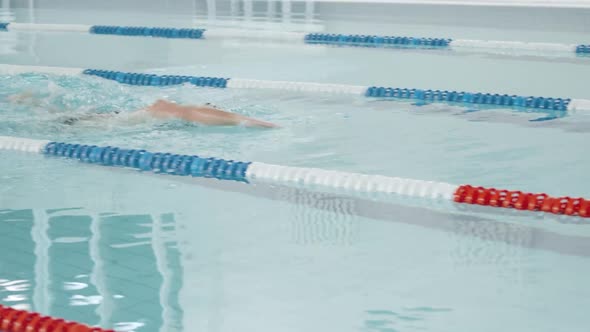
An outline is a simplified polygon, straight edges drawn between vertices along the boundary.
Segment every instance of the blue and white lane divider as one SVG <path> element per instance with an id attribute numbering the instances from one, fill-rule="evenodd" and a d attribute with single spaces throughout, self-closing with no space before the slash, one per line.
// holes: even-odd
<path id="1" fill-rule="evenodd" d="M 0 23 L 0 30 L 11 31 L 43 31 L 66 32 L 77 32 L 107 35 L 153 37 L 170 38 L 197 39 L 235 38 L 272 40 L 285 40 L 310 44 L 346 46 L 381 47 L 428 48 L 437 49 L 441 48 L 458 50 L 465 49 L 476 49 L 495 51 L 501 50 L 506 51 L 514 50 L 531 51 L 562 52 L 584 55 L 590 53 L 590 44 L 572 44 L 525 42 L 515 41 L 497 41 L 437 38 L 344 34 L 287 32 L 275 31 L 227 29 L 212 30 L 193 28 L 178 28 L 127 26 L 79 25 L 61 24 L 6 23 Z"/>
<path id="2" fill-rule="evenodd" d="M 442 103 L 462 105 L 481 105 L 494 108 L 523 108 L 544 111 L 586 111 L 590 111 L 590 100 L 580 99 L 526 96 L 472 92 L 441 90 L 431 90 L 408 88 L 347 85 L 301 82 L 258 80 L 234 78 L 208 77 L 173 75 L 161 75 L 142 73 L 130 73 L 117 71 L 71 68 L 10 65 L 0 64 L 0 73 L 17 74 L 32 72 L 62 75 L 84 75 L 95 76 L 125 84 L 143 86 L 165 86 L 187 84 L 203 87 L 227 89 L 264 89 L 331 94 L 344 94 L 362 96 L 373 98 L 404 100 L 412 101 L 420 104 L 429 103 Z"/>
<path id="3" fill-rule="evenodd" d="M 202 177 L 245 182 L 255 181 L 308 186 L 318 186 L 355 192 L 386 193 L 417 197 L 426 197 L 436 199 L 452 200 L 457 186 L 441 182 L 423 181 L 375 175 L 369 175 L 326 170 L 314 168 L 294 167 L 275 165 L 258 162 L 245 162 L 192 155 L 184 155 L 169 153 L 158 153 L 137 149 L 126 149 L 117 147 L 76 144 L 12 137 L 0 136 L 0 150 L 9 150 L 43 154 L 47 155 L 79 160 L 86 163 L 104 166 L 124 167 L 149 172 L 179 176 Z"/>

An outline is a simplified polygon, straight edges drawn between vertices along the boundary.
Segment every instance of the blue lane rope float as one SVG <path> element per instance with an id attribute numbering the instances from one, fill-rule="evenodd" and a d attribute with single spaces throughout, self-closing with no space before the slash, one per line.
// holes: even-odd
<path id="1" fill-rule="evenodd" d="M 170 153 L 154 153 L 144 150 L 127 149 L 111 146 L 100 146 L 37 140 L 14 137 L 0 136 L 0 150 L 12 150 L 80 160 L 81 162 L 104 166 L 129 168 L 146 172 L 189 177 L 202 177 L 236 181 L 247 183 L 261 181 L 287 185 L 299 185 L 337 189 L 342 191 L 401 195 L 441 201 L 452 201 L 463 204 L 473 204 L 498 208 L 508 208 L 590 218 L 590 200 L 581 198 L 551 196 L 544 193 L 532 193 L 515 190 L 505 190 L 469 185 L 456 185 L 447 183 L 399 178 L 377 175 L 370 175 L 301 167 L 293 167 L 267 164 L 258 162 L 242 162 L 217 158 L 205 158 L 194 155 L 185 155 Z"/>
<path id="2" fill-rule="evenodd" d="M 529 97 L 515 95 L 482 93 L 463 92 L 439 90 L 404 89 L 387 87 L 371 87 L 367 89 L 365 96 L 369 97 L 407 99 L 428 102 L 461 103 L 497 106 L 525 108 L 551 110 L 566 111 L 572 99 L 551 98 L 528 96 Z"/>
<path id="3" fill-rule="evenodd" d="M 89 32 L 95 34 L 129 36 L 145 36 L 167 38 L 178 38 L 199 39 L 203 38 L 204 29 L 189 29 L 169 28 L 147 27 L 116 26 L 107 26 L 95 25 L 90 27 Z"/>
<path id="4" fill-rule="evenodd" d="M 473 40 L 445 38 L 435 38 L 404 36 L 390 36 L 347 34 L 315 33 L 308 33 L 256 30 L 232 30 L 224 29 L 212 30 L 197 28 L 180 28 L 128 26 L 86 25 L 60 24 L 12 23 L 0 23 L 0 31 L 50 31 L 73 32 L 107 35 L 166 38 L 197 39 L 218 39 L 229 38 L 258 39 L 271 41 L 278 40 L 285 40 L 307 44 L 346 46 L 356 46 L 378 48 L 412 48 L 466 50 L 475 49 L 486 52 L 508 51 L 506 50 L 559 52 L 580 55 L 590 54 L 590 44 L 571 44 L 505 41 Z"/>
<path id="5" fill-rule="evenodd" d="M 263 89 L 330 94 L 344 94 L 361 96 L 372 98 L 413 101 L 417 104 L 440 103 L 463 105 L 483 105 L 489 108 L 520 109 L 563 112 L 568 111 L 590 111 L 590 100 L 548 97 L 526 96 L 445 90 L 427 90 L 423 89 L 348 85 L 301 82 L 256 80 L 235 78 L 207 77 L 179 75 L 160 75 L 145 73 L 136 73 L 91 69 L 5 65 L 0 65 L 0 72 L 12 74 L 35 72 L 63 75 L 83 75 L 95 76 L 125 84 L 141 86 L 165 86 L 185 84 L 190 84 L 200 87 L 238 89 Z"/>
<path id="6" fill-rule="evenodd" d="M 174 175 L 215 178 L 225 180 L 230 180 L 246 182 L 246 172 L 250 163 L 216 158 L 204 158 L 194 155 L 185 155 L 166 153 L 155 153 L 144 150 L 123 149 L 115 147 L 77 144 L 71 144 L 60 142 L 48 142 L 41 152 L 46 155 L 56 156 L 79 160 L 83 162 L 108 166 L 117 166 L 126 167 L 148 172 L 163 173 Z"/>
<path id="7" fill-rule="evenodd" d="M 176 85 L 188 83 L 196 86 L 203 87 L 226 88 L 229 78 L 206 77 L 171 75 L 161 75 L 137 73 L 129 73 L 117 71 L 111 71 L 91 69 L 85 69 L 82 74 L 93 76 L 96 76 L 126 84 L 133 85 L 156 86 Z"/>
<path id="8" fill-rule="evenodd" d="M 304 36 L 304 41 L 309 44 L 345 45 L 353 45 L 373 47 L 401 46 L 408 47 L 437 47 L 441 48 L 448 47 L 453 39 L 431 38 L 392 36 L 362 35 L 327 34 L 321 33 L 310 33 Z"/>

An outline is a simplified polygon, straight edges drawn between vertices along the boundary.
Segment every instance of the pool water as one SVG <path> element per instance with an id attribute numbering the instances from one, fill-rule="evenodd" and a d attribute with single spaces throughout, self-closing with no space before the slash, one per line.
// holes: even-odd
<path id="1" fill-rule="evenodd" d="M 587 331 L 590 290 L 585 281 L 590 269 L 590 227 L 580 219 L 523 212 L 509 212 L 394 197 L 372 197 L 262 184 L 227 183 L 210 179 L 187 179 L 81 164 L 76 161 L 0 150 L 0 303 L 121 331 L 502 331 Z M 0 74 L 0 135 L 145 149 L 269 163 L 517 189 L 551 194 L 589 197 L 588 180 L 590 116 L 582 113 L 538 112 L 426 105 L 325 94 L 198 88 L 190 86 L 156 87 L 127 86 L 93 77 L 63 77 L 34 73 L 11 76 Z M 107 69 L 191 75 L 443 89 L 590 99 L 586 79 L 590 74 L 590 59 L 574 56 L 461 53 L 445 51 L 376 49 L 308 46 L 244 40 L 224 41 L 197 41 L 91 36 L 76 33 L 2 33 L 1 63 Z M 170 4 L 161 16 L 149 5 L 138 12 L 61 8 L 9 9 L 3 15 L 20 22 L 190 26 L 211 26 L 358 33 L 372 33 L 574 43 L 582 43 L 590 28 L 590 11 L 531 9 L 532 18 L 523 9 L 376 5 L 364 7 L 316 3 L 312 9 L 295 1 L 289 12 L 240 2 L 219 3 L 215 18 L 204 2 Z M 119 112 L 124 115 L 162 98 L 185 104 L 211 103 L 234 112 L 280 124 L 281 129 L 211 128 L 176 121 L 129 123 L 120 119 L 65 125 L 64 116 Z M 10 96 L 28 91 L 34 95 L 35 103 L 13 104 Z M 451 13 L 466 19 L 457 21 L 448 17 Z M 545 26 L 542 17 L 555 18 Z"/>

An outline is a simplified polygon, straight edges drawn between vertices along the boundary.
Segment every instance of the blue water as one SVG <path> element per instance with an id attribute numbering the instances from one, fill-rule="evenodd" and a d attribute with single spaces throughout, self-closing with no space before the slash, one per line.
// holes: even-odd
<path id="1" fill-rule="evenodd" d="M 76 161 L 0 150 L 0 303 L 123 331 L 360 331 L 364 332 L 425 331 L 587 331 L 590 288 L 585 285 L 590 269 L 590 225 L 577 219 L 522 212 L 497 211 L 389 197 L 362 197 L 260 184 L 227 183 L 209 179 L 192 180 L 82 164 Z M 587 171 L 590 160 L 585 144 L 590 137 L 589 115 L 464 108 L 313 94 L 209 89 L 187 86 L 163 87 L 131 87 L 95 78 L 27 74 L 14 76 L 0 75 L 0 135 L 107 145 L 376 174 L 510 188 L 561 195 L 590 197 Z M 246 42 L 194 42 L 49 33 L 7 33 L 0 54 L 0 63 L 89 67 L 185 74 L 462 90 L 590 99 L 584 80 L 590 73 L 587 59 L 574 57 L 483 55 L 425 51 L 298 47 L 282 44 L 250 44 Z M 412 12 L 414 16 L 393 24 L 370 9 L 357 15 L 380 17 L 374 32 L 419 31 L 421 35 L 458 35 L 476 38 L 576 42 L 590 29 L 583 10 L 575 15 L 559 10 L 545 35 L 538 24 L 523 28 L 514 19 L 521 10 L 480 12 L 481 18 L 453 23 L 402 7 L 395 12 Z M 212 103 L 227 110 L 281 124 L 281 129 L 209 128 L 175 121 L 130 123 L 117 119 L 66 126 L 63 117 L 120 111 L 125 114 L 162 98 L 186 104 Z M 295 19 L 305 9 L 294 4 L 292 21 L 255 19 L 214 20 L 175 13 L 151 22 L 180 26 L 196 21 L 219 25 L 263 23 L 295 30 L 324 29 L 337 32 L 371 28 L 371 22 L 349 22 L 350 12 L 326 11 L 317 3 L 313 20 Z M 10 10 L 18 21 L 112 24 L 141 22 L 148 14 L 48 10 Z M 9 102 L 9 96 L 27 91 L 34 95 L 34 103 L 16 104 Z M 487 26 L 490 14 L 507 13 L 502 26 Z M 219 3 L 219 12 L 232 12 Z M 532 121 L 555 116 L 554 120 Z"/>

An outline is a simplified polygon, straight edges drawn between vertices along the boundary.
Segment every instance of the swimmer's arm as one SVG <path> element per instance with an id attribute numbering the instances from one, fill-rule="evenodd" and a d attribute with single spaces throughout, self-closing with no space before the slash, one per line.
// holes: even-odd
<path id="1" fill-rule="evenodd" d="M 227 112 L 206 107 L 192 106 L 182 106 L 176 105 L 177 109 L 172 112 L 177 118 L 190 122 L 200 123 L 201 124 L 217 126 L 232 125 L 239 125 L 243 120 L 235 114 Z"/>
<path id="2" fill-rule="evenodd" d="M 152 115 L 159 118 L 178 118 L 186 121 L 208 125 L 243 125 L 253 127 L 273 128 L 278 126 L 271 123 L 258 120 L 232 113 L 208 107 L 200 106 L 183 106 L 163 101 L 159 101 L 146 109 Z"/>
<path id="3" fill-rule="evenodd" d="M 128 113 L 122 113 L 118 114 L 118 117 L 123 120 L 126 124 L 131 125 L 135 125 L 147 122 L 148 120 L 152 118 L 151 114 L 147 113 L 147 109 L 141 109 Z"/>
<path id="4" fill-rule="evenodd" d="M 279 126 L 275 124 L 232 113 L 208 107 L 185 106 L 181 106 L 185 109 L 181 116 L 185 121 L 189 121 L 201 123 L 209 125 L 242 125 L 248 127 L 275 128 Z"/>

